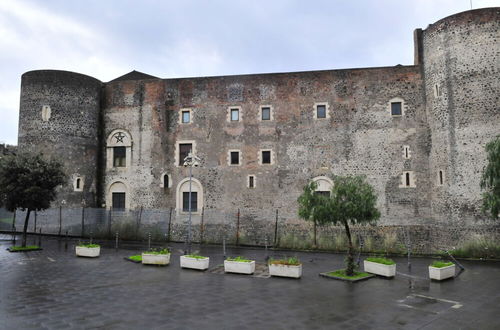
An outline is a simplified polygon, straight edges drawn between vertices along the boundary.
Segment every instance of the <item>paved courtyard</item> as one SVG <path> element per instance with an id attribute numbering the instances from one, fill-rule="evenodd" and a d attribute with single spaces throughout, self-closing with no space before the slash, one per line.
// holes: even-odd
<path id="1" fill-rule="evenodd" d="M 140 253 L 141 248 L 132 246 L 116 250 L 110 245 L 101 249 L 101 256 L 95 260 L 74 257 L 74 241 L 69 241 L 67 251 L 64 242 L 46 237 L 42 242 L 43 250 L 25 253 L 9 253 L 6 249 L 11 243 L 6 235 L 0 235 L 0 329 L 476 329 L 500 329 L 500 263 L 488 262 L 462 261 L 467 270 L 457 278 L 440 283 L 427 281 L 428 258 L 413 258 L 410 278 L 405 258 L 396 258 L 398 274 L 393 280 L 375 278 L 353 284 L 319 277 L 320 272 L 341 268 L 344 256 L 339 254 L 268 251 L 270 256 L 297 255 L 304 263 L 303 278 L 298 280 L 183 270 L 178 265 L 183 244 L 170 244 L 173 251 L 171 263 L 168 267 L 143 266 L 126 261 L 122 257 Z M 265 249 L 227 249 L 228 256 L 242 255 L 264 263 L 266 256 Z M 204 246 L 199 253 L 210 256 L 211 268 L 223 263 L 222 247 L 217 246 Z"/>

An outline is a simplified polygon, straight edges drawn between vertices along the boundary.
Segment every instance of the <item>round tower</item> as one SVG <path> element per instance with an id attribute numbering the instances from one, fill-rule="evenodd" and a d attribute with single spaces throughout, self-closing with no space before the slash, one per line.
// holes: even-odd
<path id="1" fill-rule="evenodd" d="M 47 157 L 56 159 L 63 163 L 68 179 L 67 184 L 63 186 L 54 205 L 62 205 L 66 207 L 97 206 L 97 200 L 99 184 L 98 164 L 100 129 L 100 99 L 102 83 L 97 79 L 84 75 L 71 72 L 51 70 L 38 70 L 28 72 L 22 75 L 18 143 L 20 152 L 41 152 Z"/>
<path id="2" fill-rule="evenodd" d="M 431 132 L 431 144 L 429 164 L 432 187 L 432 209 L 435 218 L 440 221 L 469 223 L 482 217 L 480 210 L 481 201 L 480 178 L 486 159 L 484 146 L 500 132 L 499 84 L 500 42 L 500 8 L 486 8 L 459 13 L 445 18 L 431 25 L 422 33 L 423 55 L 423 68 L 426 97 L 427 118 Z"/>

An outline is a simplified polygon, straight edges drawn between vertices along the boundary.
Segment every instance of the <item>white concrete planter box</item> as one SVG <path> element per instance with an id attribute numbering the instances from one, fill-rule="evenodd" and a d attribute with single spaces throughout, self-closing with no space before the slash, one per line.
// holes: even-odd
<path id="1" fill-rule="evenodd" d="M 142 264 L 157 265 L 168 265 L 170 261 L 170 253 L 166 254 L 156 254 L 142 253 Z"/>
<path id="2" fill-rule="evenodd" d="M 382 276 L 389 277 L 394 277 L 396 273 L 396 264 L 388 265 L 373 262 L 365 260 L 364 261 L 364 271 L 370 273 Z"/>
<path id="3" fill-rule="evenodd" d="M 429 267 L 429 275 L 430 279 L 438 280 L 442 280 L 454 277 L 455 275 L 455 264 L 445 267 L 438 268 L 430 266 Z"/>
<path id="4" fill-rule="evenodd" d="M 77 256 L 84 257 L 99 257 L 100 253 L 100 247 L 90 247 L 76 246 L 76 247 L 75 251 Z"/>
<path id="5" fill-rule="evenodd" d="M 293 265 L 273 264 L 269 264 L 269 274 L 272 276 L 288 277 L 295 278 L 300 278 L 302 274 L 302 264 L 298 265 Z"/>
<path id="6" fill-rule="evenodd" d="M 248 262 L 232 261 L 225 260 L 224 263 L 224 270 L 225 272 L 234 273 L 249 274 L 253 274 L 255 271 L 255 261 Z"/>
<path id="7" fill-rule="evenodd" d="M 204 258 L 202 259 L 198 258 L 194 258 L 182 255 L 181 257 L 180 255 L 180 262 L 181 268 L 187 268 L 201 270 L 205 270 L 209 268 L 209 257 Z"/>

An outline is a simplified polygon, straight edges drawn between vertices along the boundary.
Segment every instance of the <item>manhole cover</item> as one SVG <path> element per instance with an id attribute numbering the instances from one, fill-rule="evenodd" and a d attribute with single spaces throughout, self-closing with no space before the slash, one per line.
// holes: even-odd
<path id="1" fill-rule="evenodd" d="M 404 299 L 398 301 L 400 306 L 419 310 L 435 314 L 442 312 L 451 308 L 459 308 L 463 306 L 459 302 L 443 299 L 436 298 L 428 296 L 414 294 L 408 296 Z"/>
<path id="2" fill-rule="evenodd" d="M 246 275 L 249 276 L 261 278 L 268 278 L 270 277 L 268 269 L 268 267 L 266 264 L 256 263 L 255 268 L 255 272 L 251 275 Z M 208 270 L 209 273 L 220 274 L 226 274 L 224 271 L 224 265 L 222 264 L 217 266 L 216 266 Z M 237 275 L 239 274 L 235 274 L 233 275 Z M 240 274 L 243 275 L 245 274 Z"/>

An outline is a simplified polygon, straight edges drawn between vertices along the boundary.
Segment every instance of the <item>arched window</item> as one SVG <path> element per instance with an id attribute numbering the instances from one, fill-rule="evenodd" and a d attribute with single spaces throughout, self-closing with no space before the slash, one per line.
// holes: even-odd
<path id="1" fill-rule="evenodd" d="M 107 153 L 107 168 L 125 168 L 130 167 L 131 163 L 131 154 L 132 140 L 130 134 L 126 131 L 121 129 L 117 129 L 112 131 L 108 136 L 106 147 Z"/>
<path id="2" fill-rule="evenodd" d="M 444 172 L 443 170 L 439 170 L 438 173 L 437 182 L 438 186 L 443 186 L 444 182 Z"/>
<path id="3" fill-rule="evenodd" d="M 402 188 L 415 188 L 416 186 L 416 182 L 415 173 L 412 171 L 404 171 L 401 176 L 401 179 L 399 187 Z"/>
<path id="4" fill-rule="evenodd" d="M 314 193 L 324 195 L 326 196 L 330 196 L 331 190 L 333 186 L 333 181 L 329 178 L 325 176 L 320 176 L 312 179 L 312 181 L 316 183 L 318 185 L 317 186 Z"/>
<path id="5" fill-rule="evenodd" d="M 81 176 L 77 174 L 73 177 L 73 185 L 74 191 L 83 191 L 84 183 L 84 177 Z"/>
<path id="6" fill-rule="evenodd" d="M 170 188 L 171 186 L 171 178 L 170 174 L 166 173 L 163 173 L 161 176 L 161 178 L 160 187 L 165 188 Z"/>
<path id="7" fill-rule="evenodd" d="M 114 210 L 124 210 L 130 208 L 128 194 L 128 187 L 122 182 L 118 181 L 111 184 L 108 190 L 107 199 L 107 203 L 108 207 Z"/>
<path id="8" fill-rule="evenodd" d="M 190 190 L 190 182 L 189 178 L 185 178 L 178 184 L 177 188 L 176 205 L 177 213 L 180 214 L 189 212 L 190 207 L 193 214 L 201 214 L 201 210 L 203 207 L 203 188 L 200 181 L 192 177 L 191 184 L 191 195 L 189 194 Z M 191 204 L 189 203 L 191 200 Z"/>

